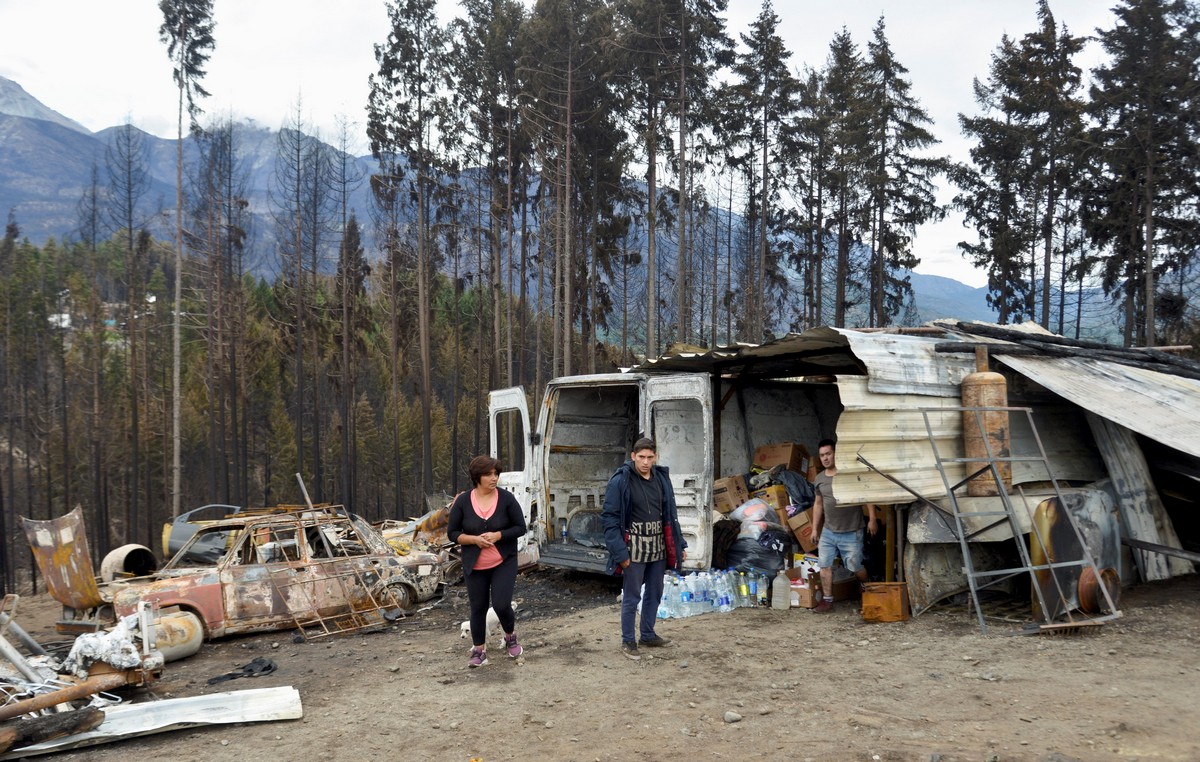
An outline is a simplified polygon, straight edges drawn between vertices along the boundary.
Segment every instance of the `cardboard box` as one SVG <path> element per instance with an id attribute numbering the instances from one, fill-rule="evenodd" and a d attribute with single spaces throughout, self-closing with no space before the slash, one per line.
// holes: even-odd
<path id="1" fill-rule="evenodd" d="M 784 464 L 787 469 L 803 476 L 810 482 L 815 478 L 817 471 L 817 464 L 815 459 L 811 457 L 804 445 L 788 442 L 760 446 L 755 450 L 753 465 L 765 470 L 777 464 Z"/>
<path id="2" fill-rule="evenodd" d="M 909 620 L 910 612 L 907 584 L 903 582 L 872 582 L 864 585 L 862 591 L 862 615 L 865 622 L 892 622 Z"/>
<path id="3" fill-rule="evenodd" d="M 713 486 L 713 498 L 714 506 L 720 513 L 729 513 L 749 500 L 749 494 L 745 480 L 742 475 L 732 475 L 715 480 Z"/>
<path id="4" fill-rule="evenodd" d="M 777 518 L 782 528 L 787 529 L 787 524 L 788 516 L 786 510 L 787 509 L 776 507 L 775 512 Z"/>
<path id="5" fill-rule="evenodd" d="M 786 513 L 785 508 L 790 503 L 790 499 L 786 490 L 782 485 L 773 485 L 749 494 L 751 498 L 757 498 L 762 500 L 770 505 L 776 510 L 777 514 L 782 510 L 784 511 L 784 521 L 786 521 Z"/>
<path id="6" fill-rule="evenodd" d="M 816 578 L 816 573 L 806 568 L 797 567 L 783 570 L 791 583 L 790 588 L 790 607 L 813 608 L 820 600 L 819 584 Z"/>
<path id="7" fill-rule="evenodd" d="M 818 548 L 812 534 L 813 527 L 812 522 L 812 508 L 789 517 L 787 521 L 790 529 L 797 542 L 805 552 L 813 552 Z"/>
<path id="8" fill-rule="evenodd" d="M 832 595 L 834 601 L 856 599 L 860 597 L 861 591 L 861 584 L 856 577 L 852 576 L 848 578 L 833 582 L 832 587 L 833 588 Z"/>
<path id="9" fill-rule="evenodd" d="M 814 608 L 820 602 L 820 593 L 819 588 L 815 588 L 795 586 L 791 586 L 791 607 L 807 608 L 808 609 Z"/>
<path id="10" fill-rule="evenodd" d="M 801 599 L 800 607 L 812 608 L 819 600 L 818 595 L 820 591 L 819 573 L 800 568 L 785 569 L 785 573 L 792 582 L 793 595 L 798 588 L 812 591 Z M 856 577 L 851 576 L 832 583 L 832 596 L 834 601 L 849 600 L 859 598 L 861 585 Z M 812 604 L 807 606 L 802 602 L 806 600 L 813 600 Z M 801 579 L 805 581 L 802 588 L 797 586 Z"/>
<path id="11" fill-rule="evenodd" d="M 814 579 L 814 585 L 817 572 L 805 567 L 792 567 L 784 570 L 784 573 L 792 584 L 807 584 L 810 579 Z"/>

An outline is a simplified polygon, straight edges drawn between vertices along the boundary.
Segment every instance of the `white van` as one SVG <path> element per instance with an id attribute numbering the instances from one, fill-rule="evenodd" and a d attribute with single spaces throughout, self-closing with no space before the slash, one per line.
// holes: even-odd
<path id="1" fill-rule="evenodd" d="M 600 519 L 607 482 L 616 469 L 631 456 L 633 442 L 642 434 L 656 440 L 659 464 L 669 469 L 676 497 L 680 522 L 688 547 L 685 569 L 708 569 L 712 557 L 713 479 L 749 471 L 756 445 L 786 441 L 803 443 L 813 452 L 819 440 L 833 432 L 840 406 L 835 384 L 781 380 L 741 385 L 712 373 L 652 374 L 633 372 L 561 377 L 548 383 L 536 423 L 530 421 L 525 393 L 520 386 L 491 392 L 489 401 L 490 449 L 505 469 L 498 484 L 516 495 L 524 510 L 530 531 L 521 545 L 525 556 L 552 566 L 604 573 L 607 559 Z"/>

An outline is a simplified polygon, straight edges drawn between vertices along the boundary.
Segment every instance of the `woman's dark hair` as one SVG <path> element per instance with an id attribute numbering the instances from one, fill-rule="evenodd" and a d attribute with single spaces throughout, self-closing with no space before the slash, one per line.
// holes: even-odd
<path id="1" fill-rule="evenodd" d="M 472 481 L 473 485 L 478 485 L 482 476 L 494 472 L 498 475 L 501 471 L 501 464 L 499 460 L 485 455 L 480 455 L 471 460 L 468 467 L 469 475 Z"/>

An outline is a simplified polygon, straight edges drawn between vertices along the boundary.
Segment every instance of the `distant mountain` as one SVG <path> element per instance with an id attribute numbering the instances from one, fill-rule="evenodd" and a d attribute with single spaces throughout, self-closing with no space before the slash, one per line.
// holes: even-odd
<path id="1" fill-rule="evenodd" d="M 941 318 L 952 318 L 965 321 L 976 320 L 994 322 L 997 318 L 997 313 L 986 303 L 987 289 L 983 287 L 972 287 L 947 277 L 910 272 L 909 274 L 921 323 Z"/>
<path id="2" fill-rule="evenodd" d="M 12 209 L 23 235 L 39 246 L 49 239 L 77 238 L 79 201 L 90 180 L 93 165 L 99 170 L 101 184 L 107 184 L 105 150 L 118 126 L 94 133 L 39 102 L 14 81 L 0 77 L 0 225 Z M 244 263 L 253 273 L 269 277 L 278 270 L 274 244 L 275 226 L 271 214 L 270 195 L 274 177 L 279 132 L 246 122 L 235 125 L 235 148 L 247 182 L 246 192 L 252 214 L 250 250 L 257 259 Z M 920 322 L 943 318 L 994 321 L 997 317 L 986 303 L 986 291 L 940 276 L 910 273 Z M 175 198 L 175 141 L 142 133 L 148 156 L 149 187 L 142 200 L 141 216 L 151 233 L 168 240 L 174 236 L 172 211 Z M 349 201 L 363 225 L 364 243 L 369 257 L 377 257 L 368 220 L 371 206 L 370 191 L 365 179 L 376 166 L 370 157 L 352 158 L 364 179 Z M 1084 337 L 1104 337 L 1116 323 L 1111 306 L 1103 296 L 1089 292 L 1084 294 L 1085 316 Z M 466 186 L 482 181 L 478 173 L 468 170 L 461 181 Z M 195 155 L 195 140 L 185 137 L 185 162 Z M 671 241 L 662 240 L 659 250 L 669 252 Z"/>
<path id="3" fill-rule="evenodd" d="M 12 80 L 0 78 L 0 225 L 13 211 L 22 235 L 39 246 L 49 239 L 78 238 L 78 204 L 91 180 L 93 165 L 98 171 L 100 185 L 108 185 L 105 151 L 122 126 L 114 126 L 93 133 L 37 101 Z M 246 122 L 235 125 L 235 141 L 241 168 L 246 174 L 246 192 L 252 216 L 249 233 L 251 260 L 244 265 L 255 274 L 267 275 L 278 270 L 274 264 L 274 226 L 270 212 L 269 195 L 274 173 L 278 133 Z M 139 203 L 139 221 L 156 236 L 170 240 L 174 234 L 172 214 L 175 204 L 176 142 L 138 131 L 146 150 L 148 186 Z M 365 180 L 351 198 L 351 205 L 365 221 L 369 206 L 369 190 Z M 193 160 L 197 147 L 191 135 L 184 137 L 185 162 Z M 354 157 L 364 177 L 372 167 L 371 159 Z"/>
<path id="4" fill-rule="evenodd" d="M 52 122 L 68 129 L 87 135 L 91 135 L 90 131 L 78 123 L 47 107 L 35 98 L 31 96 L 16 82 L 0 76 L 0 114 L 18 116 Z"/>

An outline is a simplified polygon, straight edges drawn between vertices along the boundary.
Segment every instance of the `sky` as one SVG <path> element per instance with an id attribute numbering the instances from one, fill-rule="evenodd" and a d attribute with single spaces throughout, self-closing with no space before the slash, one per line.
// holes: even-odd
<path id="1" fill-rule="evenodd" d="M 369 76 L 375 69 L 373 46 L 386 40 L 388 25 L 385 0 L 213 0 L 216 43 L 202 84 L 212 95 L 201 103 L 208 116 L 247 119 L 276 130 L 298 112 L 330 142 L 337 133 L 338 118 L 364 126 Z M 128 121 L 154 135 L 175 137 L 177 95 L 165 46 L 157 36 L 162 17 L 154 0 L 0 0 L 0 75 L 12 79 L 43 104 L 95 131 Z M 934 121 L 930 129 L 941 142 L 936 152 L 965 162 L 969 145 L 959 132 L 957 114 L 977 114 L 972 94 L 973 78 L 986 79 L 990 57 L 1005 34 L 1018 39 L 1037 27 L 1035 0 L 777 0 L 774 6 L 793 69 L 823 67 L 833 37 L 844 27 L 864 51 L 881 14 L 897 61 L 907 67 L 915 96 Z M 954 213 L 944 221 L 918 228 L 913 248 L 922 261 L 917 272 L 950 277 L 973 286 L 985 285 L 985 276 L 961 258 L 956 242 L 975 239 Z M 1074 35 L 1094 35 L 1096 28 L 1111 28 L 1113 0 L 1050 0 L 1055 19 Z M 728 31 L 737 41 L 760 11 L 763 0 L 729 0 Z M 1091 42 L 1077 61 L 1086 71 L 1102 58 L 1097 44 Z M 443 19 L 454 15 L 457 3 L 438 0 Z M 948 203 L 954 191 L 943 184 L 938 200 Z"/>

